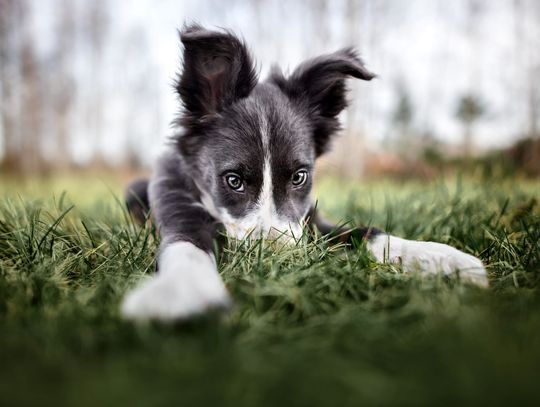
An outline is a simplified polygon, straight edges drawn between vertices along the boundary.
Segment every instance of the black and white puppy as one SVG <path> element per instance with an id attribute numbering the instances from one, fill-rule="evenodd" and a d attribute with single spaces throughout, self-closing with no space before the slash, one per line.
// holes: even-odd
<path id="1" fill-rule="evenodd" d="M 139 217 L 149 209 L 162 237 L 158 260 L 159 272 L 129 293 L 122 304 L 122 315 L 132 318 L 176 319 L 189 317 L 211 308 L 229 306 L 231 300 L 218 272 L 213 252 L 213 241 L 222 231 L 233 238 L 286 236 L 298 238 L 306 225 L 342 240 L 366 238 L 368 248 L 379 262 L 399 262 L 405 271 L 420 269 L 430 272 L 458 273 L 462 278 L 482 286 L 489 284 L 481 260 L 444 244 L 404 240 L 372 228 L 340 229 L 324 221 L 316 212 L 311 195 L 315 160 L 327 150 L 331 139 L 339 129 L 338 115 L 346 106 L 346 79 L 350 77 L 370 81 L 375 75 L 368 71 L 354 50 L 349 48 L 306 61 L 287 77 L 275 68 L 267 81 L 259 82 L 253 61 L 244 43 L 230 32 L 207 30 L 195 24 L 182 29 L 181 40 L 184 47 L 183 69 L 175 86 L 184 108 L 176 124 L 179 132 L 171 149 L 159 158 L 152 179 L 132 185 L 127 207 Z"/>

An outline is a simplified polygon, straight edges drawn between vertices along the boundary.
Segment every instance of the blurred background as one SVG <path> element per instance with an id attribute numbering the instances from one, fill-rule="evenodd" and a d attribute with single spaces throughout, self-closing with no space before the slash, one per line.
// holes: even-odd
<path id="1" fill-rule="evenodd" d="M 533 0 L 411 0 L 406 2 L 395 0 L 205 0 L 146 0 L 132 1 L 108 0 L 0 0 L 0 165 L 2 176 L 54 175 L 68 171 L 105 171 L 129 174 L 148 170 L 153 158 L 172 131 L 169 125 L 180 107 L 171 86 L 180 62 L 180 48 L 176 29 L 193 20 L 209 27 L 228 27 L 244 37 L 251 48 L 263 78 L 274 62 L 290 72 L 301 60 L 350 45 L 357 47 L 368 65 L 379 77 L 371 82 L 350 81 L 352 106 L 343 114 L 344 132 L 320 168 L 322 172 L 343 174 L 352 178 L 373 176 L 430 177 L 443 171 L 466 170 L 537 177 L 540 173 L 540 2 Z"/>

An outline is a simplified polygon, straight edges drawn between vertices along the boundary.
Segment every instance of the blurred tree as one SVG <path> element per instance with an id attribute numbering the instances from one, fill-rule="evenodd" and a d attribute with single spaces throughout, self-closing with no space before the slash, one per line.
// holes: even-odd
<path id="1" fill-rule="evenodd" d="M 49 71 L 52 73 L 52 83 L 55 85 L 50 89 L 54 120 L 54 131 L 56 138 L 54 158 L 54 165 L 61 168 L 69 165 L 71 161 L 70 148 L 70 116 L 72 112 L 75 96 L 75 81 L 73 77 L 73 70 L 74 49 L 76 34 L 76 18 L 74 0 L 61 0 L 61 9 L 56 18 L 55 35 L 56 39 L 52 62 L 54 64 Z"/>
<path id="2" fill-rule="evenodd" d="M 35 42 L 30 29 L 26 28 L 23 32 L 21 48 L 21 104 L 22 109 L 20 113 L 24 118 L 19 124 L 22 128 L 21 140 L 22 142 L 22 149 L 19 159 L 20 169 L 26 174 L 36 173 L 44 169 L 44 163 L 42 151 L 43 121 L 44 100 L 43 83 L 38 60 L 35 49 Z"/>
<path id="3" fill-rule="evenodd" d="M 35 48 L 35 41 L 31 24 L 30 6 L 25 0 L 0 0 L 0 83 L 2 99 L 2 132 L 4 140 L 4 150 L 3 167 L 14 172 L 26 173 L 35 172 L 42 169 L 43 164 L 41 146 L 43 99 L 43 89 L 40 72 L 40 68 Z"/>
<path id="4" fill-rule="evenodd" d="M 159 76 L 151 59 L 143 56 L 151 55 L 150 45 L 142 27 L 134 27 L 126 36 L 124 41 L 123 52 L 120 58 L 127 60 L 139 60 L 139 64 L 128 71 L 123 73 L 124 77 L 124 84 L 119 90 L 124 96 L 125 103 L 123 125 L 121 131 L 125 132 L 125 146 L 122 153 L 127 167 L 134 170 L 140 169 L 148 158 L 148 151 L 140 146 L 148 145 L 148 143 L 140 143 L 146 139 L 152 139 L 156 131 L 159 132 L 161 127 L 159 122 L 160 110 L 160 94 L 159 89 L 155 84 Z"/>
<path id="5" fill-rule="evenodd" d="M 103 92 L 105 88 L 103 70 L 103 61 L 105 45 L 105 40 L 108 34 L 109 22 L 109 4 L 104 0 L 94 0 L 89 2 L 85 2 L 82 19 L 84 24 L 82 32 L 83 38 L 89 48 L 89 61 L 86 74 L 87 78 L 91 78 L 91 85 L 87 87 L 88 95 L 85 102 L 86 107 L 85 124 L 85 131 L 89 132 L 88 136 L 102 144 L 107 144 L 103 131 L 104 123 L 104 107 Z M 98 155 L 94 157 L 95 164 L 99 166 L 107 166 L 99 150 Z"/>
<path id="6" fill-rule="evenodd" d="M 456 111 L 456 116 L 462 123 L 464 127 L 463 145 L 464 149 L 464 153 L 467 157 L 471 155 L 473 143 L 473 125 L 485 114 L 485 109 L 481 100 L 477 97 L 468 93 L 467 95 L 462 96 L 458 103 Z"/>
<path id="7" fill-rule="evenodd" d="M 7 170 L 15 169 L 18 165 L 21 151 L 18 122 L 19 120 L 19 112 L 18 108 L 20 99 L 20 95 L 17 89 L 17 83 L 20 70 L 18 47 L 18 41 L 21 24 L 24 19 L 25 8 L 22 3 L 16 0 L 0 0 L 0 96 L 1 132 L 3 139 L 3 155 L 2 166 Z"/>
<path id="8" fill-rule="evenodd" d="M 411 140 L 411 126 L 413 119 L 414 111 L 413 113 L 414 108 L 408 91 L 403 84 L 398 85 L 397 98 L 397 102 L 392 117 L 392 121 L 397 131 L 397 147 L 399 152 L 407 155 L 412 152 L 411 150 L 414 146 L 413 140 Z"/>
<path id="9" fill-rule="evenodd" d="M 360 9 L 363 1 L 347 0 L 345 8 L 345 23 L 343 27 L 345 34 L 345 44 L 352 46 L 358 47 L 360 40 L 360 30 L 361 26 L 360 21 Z M 350 98 L 351 102 L 349 107 L 347 109 L 347 124 L 349 132 L 357 132 L 357 117 L 356 112 L 358 107 L 357 104 L 358 89 L 355 83 L 351 83 L 350 86 Z"/>
<path id="10" fill-rule="evenodd" d="M 540 34 L 540 5 L 538 1 L 528 1 L 529 8 L 528 13 L 530 14 L 531 24 L 529 35 L 529 43 L 527 49 L 527 70 L 526 74 L 527 82 L 528 123 L 528 132 L 530 138 L 540 138 L 539 120 L 540 118 L 540 42 L 539 38 Z"/>
<path id="11" fill-rule="evenodd" d="M 347 130 L 339 142 L 340 144 L 340 150 L 338 150 L 340 166 L 340 172 L 350 177 L 358 177 L 362 175 L 364 171 L 365 159 L 365 140 L 359 119 L 358 111 L 361 103 L 359 91 L 359 84 L 354 81 L 350 81 L 349 86 L 350 91 L 348 99 L 350 103 L 346 110 Z M 343 27 L 345 35 L 345 40 L 344 44 L 360 48 L 364 28 L 361 19 L 362 9 L 365 5 L 365 0 L 347 0 L 345 4 L 345 23 Z"/>
<path id="12" fill-rule="evenodd" d="M 540 115 L 540 7 L 539 1 L 533 0 L 513 0 L 512 5 L 514 24 L 514 63 L 517 75 L 521 80 L 516 81 L 517 92 L 515 96 L 517 100 L 515 102 L 519 107 L 520 111 L 526 112 L 524 119 L 523 127 L 526 127 L 527 136 L 530 138 L 540 137 L 539 123 Z"/>
<path id="13" fill-rule="evenodd" d="M 330 39 L 329 20 L 328 16 L 330 12 L 329 8 L 329 4 L 328 0 L 311 0 L 310 5 L 312 15 L 311 22 L 314 37 L 317 42 L 317 46 L 322 50 L 327 47 Z M 331 50 L 325 50 L 328 52 Z"/>

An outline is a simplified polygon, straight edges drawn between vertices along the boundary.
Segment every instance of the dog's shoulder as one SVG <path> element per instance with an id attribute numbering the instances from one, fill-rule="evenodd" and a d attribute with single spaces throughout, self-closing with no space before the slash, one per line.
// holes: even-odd
<path id="1" fill-rule="evenodd" d="M 151 207 L 155 207 L 158 202 L 169 201 L 179 203 L 183 201 L 197 201 L 200 196 L 194 181 L 191 176 L 187 165 L 180 154 L 172 147 L 168 147 L 159 154 L 154 163 L 153 170 L 149 185 L 149 199 Z"/>

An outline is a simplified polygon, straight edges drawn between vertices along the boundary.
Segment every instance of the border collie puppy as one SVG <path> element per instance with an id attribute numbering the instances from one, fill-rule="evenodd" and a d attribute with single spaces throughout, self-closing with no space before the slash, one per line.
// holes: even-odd
<path id="1" fill-rule="evenodd" d="M 266 81 L 259 82 L 253 61 L 244 43 L 229 31 L 209 31 L 197 24 L 183 27 L 180 34 L 183 47 L 183 68 L 175 87 L 183 106 L 181 115 L 175 124 L 182 131 L 175 136 L 173 148 L 159 158 L 152 179 L 131 184 L 127 203 L 134 216 L 142 219 L 149 209 L 161 235 L 157 274 L 127 294 L 122 305 L 123 316 L 130 318 L 183 319 L 210 309 L 230 306 L 231 299 L 218 272 L 212 249 L 214 241 L 223 230 L 229 236 L 242 239 L 247 236 L 299 238 L 305 225 L 317 229 L 324 235 L 331 234 L 337 241 L 364 240 L 378 262 L 399 262 L 405 271 L 420 269 L 427 272 L 441 272 L 448 275 L 458 272 L 461 278 L 482 286 L 489 284 L 481 260 L 444 244 L 404 240 L 372 228 L 343 229 L 327 223 L 316 211 L 311 193 L 315 160 L 326 151 L 332 138 L 339 129 L 338 115 L 346 106 L 346 78 L 370 80 L 376 76 L 367 70 L 355 51 L 348 48 L 305 61 L 287 76 L 275 68 Z"/>

